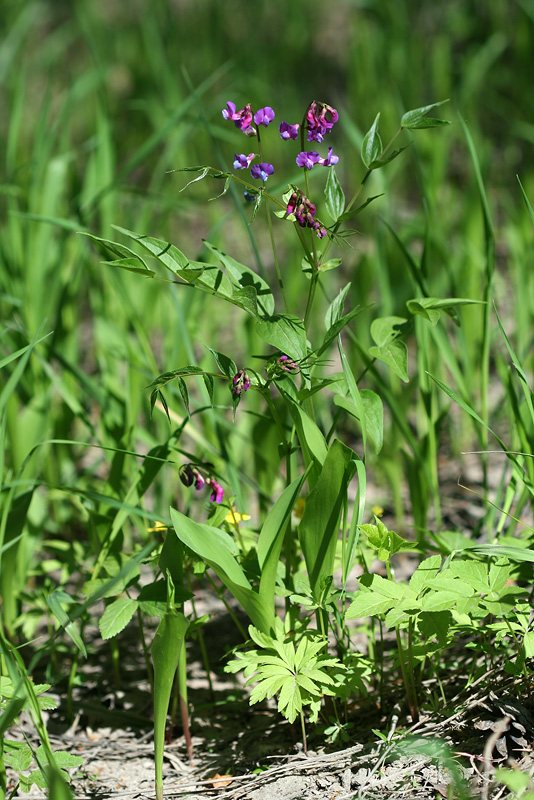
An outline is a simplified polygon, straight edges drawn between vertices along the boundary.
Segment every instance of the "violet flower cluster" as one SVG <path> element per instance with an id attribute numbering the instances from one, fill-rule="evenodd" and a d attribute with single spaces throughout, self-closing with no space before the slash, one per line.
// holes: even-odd
<path id="1" fill-rule="evenodd" d="M 294 215 L 295 220 L 300 227 L 308 227 L 315 230 L 317 237 L 321 239 L 327 234 L 326 228 L 315 218 L 316 206 L 298 189 L 294 191 L 289 199 L 287 206 L 286 216 Z"/>
<path id="2" fill-rule="evenodd" d="M 211 475 L 203 476 L 199 469 L 191 464 L 186 464 L 181 466 L 179 473 L 180 480 L 185 486 L 189 487 L 193 485 L 196 491 L 202 490 L 205 485 L 209 486 L 211 490 L 210 501 L 220 504 L 224 497 L 224 489 Z"/>
<path id="3" fill-rule="evenodd" d="M 251 387 L 251 382 L 245 370 L 239 370 L 234 376 L 232 382 L 232 394 L 234 398 L 239 398 L 243 392 L 247 391 Z"/>
<path id="4" fill-rule="evenodd" d="M 274 120 L 275 112 L 269 105 L 253 113 L 250 102 L 246 104 L 243 109 L 237 110 L 235 102 L 228 101 L 222 115 L 224 119 L 233 121 L 236 127 L 249 137 L 257 136 L 261 156 L 261 148 L 258 128 L 261 124 L 266 127 Z M 304 128 L 308 141 L 315 141 L 321 143 L 338 119 L 338 112 L 331 106 L 314 100 L 309 106 L 305 115 Z M 250 169 L 251 177 L 265 182 L 274 172 L 274 166 L 268 162 L 251 165 L 257 154 L 252 153 L 248 155 L 235 153 L 234 169 Z M 310 170 L 316 165 L 328 167 L 337 164 L 339 160 L 338 156 L 333 153 L 333 148 L 329 148 L 327 158 L 322 158 L 317 151 L 301 151 L 295 160 L 298 166 Z M 279 126 L 280 137 L 284 140 L 297 140 L 299 136 L 300 123 L 293 124 L 282 121 Z"/>

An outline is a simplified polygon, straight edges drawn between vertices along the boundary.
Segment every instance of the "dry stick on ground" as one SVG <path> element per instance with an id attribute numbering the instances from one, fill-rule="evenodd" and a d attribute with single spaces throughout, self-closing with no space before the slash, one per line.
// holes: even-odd
<path id="1" fill-rule="evenodd" d="M 495 727 L 493 732 L 486 742 L 483 753 L 484 765 L 484 784 L 481 793 L 481 800 L 488 800 L 490 782 L 490 774 L 493 769 L 493 762 L 492 755 L 494 747 L 501 736 L 505 731 L 511 720 L 511 717 L 504 717 L 496 723 Z"/>

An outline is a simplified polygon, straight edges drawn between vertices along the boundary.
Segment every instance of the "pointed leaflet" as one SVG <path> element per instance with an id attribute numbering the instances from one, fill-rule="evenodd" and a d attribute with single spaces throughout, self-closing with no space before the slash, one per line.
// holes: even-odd
<path id="1" fill-rule="evenodd" d="M 448 125 L 450 122 L 443 120 L 431 118 L 425 118 L 425 116 L 429 111 L 442 105 L 449 100 L 445 100 L 422 107 L 408 111 L 401 117 L 401 127 L 412 129 L 424 128 Z"/>
<path id="2" fill-rule="evenodd" d="M 306 335 L 303 323 L 301 319 L 292 315 L 273 315 L 269 317 L 261 320 L 256 323 L 256 332 L 262 340 L 275 347 L 291 358 L 298 361 L 304 359 L 307 354 Z"/>
<path id="3" fill-rule="evenodd" d="M 232 593 L 257 628 L 267 633 L 274 627 L 274 596 L 269 604 L 253 590 L 244 572 L 232 551 L 232 539 L 219 529 L 208 525 L 195 522 L 171 507 L 171 518 L 177 537 L 211 567 L 216 573 L 224 584 Z"/>
<path id="4" fill-rule="evenodd" d="M 336 174 L 334 166 L 329 169 L 325 190 L 326 205 L 328 212 L 334 221 L 337 221 L 343 213 L 345 208 L 345 197 L 343 191 Z"/>
<path id="5" fill-rule="evenodd" d="M 257 555 L 261 574 L 259 594 L 266 602 L 270 602 L 275 593 L 275 587 L 278 564 L 287 524 L 310 468 L 287 487 L 274 504 L 263 524 L 257 543 Z"/>
<path id="6" fill-rule="evenodd" d="M 371 436 L 375 446 L 376 454 L 380 453 L 383 443 L 383 406 L 381 398 L 376 393 L 371 390 L 361 390 L 360 395 L 365 417 L 367 433 Z M 359 420 L 359 414 L 355 403 L 351 399 L 340 394 L 334 395 L 334 403 Z"/>
<path id="7" fill-rule="evenodd" d="M 378 125 L 380 117 L 380 111 L 376 117 L 371 127 L 365 136 L 362 144 L 361 153 L 362 161 L 368 169 L 375 160 L 378 159 L 383 149 L 382 144 L 378 130 Z"/>
<path id="8" fill-rule="evenodd" d="M 356 453 L 336 439 L 330 447 L 318 480 L 306 500 L 304 512 L 299 528 L 299 538 L 306 563 L 310 584 L 314 598 L 318 601 L 321 588 L 322 578 L 332 576 L 341 515 L 349 483 L 354 475 Z"/>
<path id="9" fill-rule="evenodd" d="M 253 288 L 255 291 L 258 305 L 264 315 L 270 315 L 274 313 L 275 306 L 275 302 L 269 286 L 266 281 L 250 268 L 240 263 L 220 250 L 208 241 L 204 240 L 204 244 L 218 259 L 226 270 L 231 280 L 238 289 L 248 289 Z"/>

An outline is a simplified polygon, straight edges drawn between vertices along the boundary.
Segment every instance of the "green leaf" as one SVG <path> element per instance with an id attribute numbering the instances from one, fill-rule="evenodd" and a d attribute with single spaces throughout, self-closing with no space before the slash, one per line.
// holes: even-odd
<path id="1" fill-rule="evenodd" d="M 99 627 L 101 635 L 104 640 L 109 639 L 115 636 L 126 627 L 135 613 L 138 605 L 136 600 L 126 597 L 121 597 L 116 600 L 107 607 L 99 621 Z"/>
<path id="2" fill-rule="evenodd" d="M 84 758 L 79 756 L 73 755 L 66 751 L 60 750 L 58 751 L 54 751 L 54 757 L 58 768 L 63 769 L 70 769 L 75 768 L 81 766 L 84 762 Z"/>
<path id="3" fill-rule="evenodd" d="M 441 564 L 441 558 L 439 555 L 435 555 L 421 561 L 416 570 L 412 575 L 409 582 L 410 588 L 414 591 L 416 595 L 420 595 L 421 591 L 429 585 L 429 580 L 433 578 L 438 574 Z"/>
<path id="4" fill-rule="evenodd" d="M 354 597 L 353 601 L 347 610 L 346 615 L 346 619 L 353 619 L 362 617 L 379 615 L 388 611 L 396 604 L 397 600 L 390 597 L 385 597 L 376 593 L 359 591 Z"/>
<path id="5" fill-rule="evenodd" d="M 33 759 L 33 755 L 31 749 L 27 744 L 23 743 L 4 741 L 5 752 L 4 757 L 5 765 L 17 772 L 21 772 L 30 768 Z M 14 747 L 15 744 L 20 746 Z"/>
<path id="6" fill-rule="evenodd" d="M 378 347 L 384 347 L 399 337 L 400 333 L 398 328 L 406 323 L 407 319 L 397 316 L 388 316 L 375 319 L 371 324 L 370 330 L 373 340 Z"/>
<path id="7" fill-rule="evenodd" d="M 327 350 L 332 342 L 339 334 L 345 326 L 364 310 L 362 307 L 356 307 L 340 318 L 333 322 L 324 337 L 323 342 L 317 351 L 315 351 L 315 355 L 318 357 Z"/>
<path id="8" fill-rule="evenodd" d="M 431 104 L 406 112 L 401 119 L 401 127 L 411 129 L 415 129 L 423 127 L 432 127 L 432 125 L 421 124 L 426 114 L 433 109 L 438 107 L 449 101 L 447 100 L 442 101 Z M 430 120 L 431 123 L 443 125 L 451 124 L 449 122 L 441 120 Z"/>
<path id="9" fill-rule="evenodd" d="M 254 290 L 258 305 L 263 315 L 269 316 L 274 313 L 275 305 L 275 301 L 270 288 L 266 281 L 250 268 L 240 263 L 220 250 L 208 241 L 204 240 L 204 244 L 217 258 L 226 270 L 232 282 L 239 290 L 243 290 L 250 295 L 250 290 Z M 243 297 L 244 295 L 238 292 L 237 297 Z M 236 297 L 236 293 L 234 293 L 234 300 Z"/>
<path id="10" fill-rule="evenodd" d="M 459 318 L 455 307 L 459 306 L 477 304 L 485 304 L 484 301 L 479 301 L 466 298 L 451 298 L 443 299 L 432 297 L 425 297 L 408 300 L 406 305 L 410 313 L 420 315 L 435 325 L 438 321 L 440 317 L 440 312 L 444 311 L 458 326 Z"/>
<path id="11" fill-rule="evenodd" d="M 74 622 L 72 622 L 62 606 L 56 592 L 54 592 L 46 598 L 46 602 L 52 613 L 80 651 L 86 659 L 87 655 L 85 645 Z"/>
<path id="12" fill-rule="evenodd" d="M 149 277 L 153 277 L 156 273 L 148 268 L 149 267 L 143 268 L 138 266 L 140 260 L 132 258 L 126 258 L 110 261 L 101 262 L 106 265 L 112 266 Z"/>
<path id="13" fill-rule="evenodd" d="M 350 289 L 351 284 L 349 281 L 338 293 L 334 300 L 330 304 L 325 315 L 324 322 L 326 330 L 329 331 L 336 322 L 338 322 L 343 315 L 343 308 L 346 297 Z"/>
<path id="14" fill-rule="evenodd" d="M 229 378 L 233 378 L 237 371 L 237 367 L 234 361 L 229 357 L 224 354 L 214 350 L 210 347 L 206 346 L 208 350 L 212 353 L 220 370 L 222 374 Z"/>
<path id="15" fill-rule="evenodd" d="M 231 591 L 257 628 L 267 633 L 274 627 L 274 595 L 268 603 L 253 590 L 243 570 L 232 551 L 235 547 L 230 537 L 221 530 L 205 524 L 197 523 L 171 507 L 171 518 L 177 537 L 213 569 L 227 588 Z"/>
<path id="16" fill-rule="evenodd" d="M 450 575 L 455 577 L 467 584 L 479 593 L 486 593 L 490 591 L 490 587 L 488 581 L 488 570 L 487 565 L 478 561 L 468 560 L 463 561 L 453 560 L 450 565 L 449 569 Z"/>
<path id="17" fill-rule="evenodd" d="M 529 631 L 524 635 L 523 642 L 523 646 L 524 650 L 525 658 L 534 658 L 534 631 Z"/>
<path id="18" fill-rule="evenodd" d="M 378 158 L 374 160 L 368 165 L 368 169 L 373 170 L 378 169 L 383 167 L 392 161 L 400 155 L 408 146 L 404 146 L 392 152 L 388 155 L 382 158 Z"/>
<path id="19" fill-rule="evenodd" d="M 79 231 L 80 235 L 85 236 L 100 244 L 104 249 L 108 250 L 119 257 L 119 264 L 124 261 L 130 262 L 131 266 L 135 265 L 136 269 L 143 273 L 144 272 L 152 273 L 145 261 L 133 251 L 126 246 L 85 231 Z M 113 264 L 118 262 L 109 262 Z"/>
<path id="20" fill-rule="evenodd" d="M 371 390 L 361 390 L 360 395 L 365 415 L 367 432 L 373 440 L 377 454 L 382 450 L 383 441 L 383 406 L 381 398 L 376 393 Z M 358 409 L 352 400 L 340 394 L 334 395 L 334 403 L 345 410 L 357 419 L 359 419 Z"/>
<path id="21" fill-rule="evenodd" d="M 376 117 L 371 127 L 364 137 L 362 144 L 361 153 L 362 160 L 365 166 L 369 169 L 372 162 L 378 159 L 383 150 L 382 143 L 378 131 L 378 127 L 380 116 L 380 111 Z"/>
<path id="22" fill-rule="evenodd" d="M 383 347 L 375 347 L 373 346 L 369 348 L 369 355 L 382 361 L 392 368 L 393 371 L 403 382 L 408 383 L 409 379 L 407 368 L 408 364 L 408 355 L 406 343 L 396 340 Z"/>
<path id="23" fill-rule="evenodd" d="M 343 349 L 342 345 L 341 336 L 338 336 L 338 349 L 340 356 L 343 372 L 349 392 L 350 397 L 354 404 L 356 409 L 358 418 L 361 426 L 364 455 L 364 461 L 367 447 L 367 430 L 366 417 L 361 394 Z"/>
<path id="24" fill-rule="evenodd" d="M 290 517 L 307 475 L 307 471 L 291 483 L 282 493 L 272 507 L 266 518 L 259 535 L 257 545 L 257 553 L 261 574 L 259 594 L 266 602 L 270 602 L 275 594 L 276 579 L 280 553 Z"/>
<path id="25" fill-rule="evenodd" d="M 421 606 L 424 612 L 432 612 L 445 611 L 455 607 L 458 601 L 458 595 L 456 592 L 444 590 L 437 590 L 424 595 L 421 600 Z"/>
<path id="26" fill-rule="evenodd" d="M 334 167 L 330 167 L 325 188 L 326 207 L 328 212 L 334 221 L 336 221 L 340 218 L 344 211 L 345 205 L 345 197 L 341 186 L 338 180 Z"/>
<path id="27" fill-rule="evenodd" d="M 257 321 L 255 326 L 257 335 L 264 341 L 278 349 L 291 358 L 297 360 L 301 360 L 305 358 L 307 354 L 306 335 L 303 323 L 301 319 L 292 315 L 272 315 L 274 316 Z"/>
<path id="28" fill-rule="evenodd" d="M 310 585 L 314 599 L 318 601 L 320 597 L 323 578 L 332 576 L 342 510 L 346 499 L 348 487 L 356 469 L 355 464 L 356 454 L 339 440 L 335 440 L 330 447 L 318 480 L 306 500 L 303 516 L 299 528 L 299 539 L 305 559 Z"/>
<path id="29" fill-rule="evenodd" d="M 351 209 L 342 214 L 338 221 L 341 222 L 353 217 L 360 213 L 364 209 L 372 202 L 385 194 L 383 193 L 367 198 L 366 201 L 355 209 Z"/>
<path id="30" fill-rule="evenodd" d="M 282 393 L 287 402 L 290 413 L 294 423 L 306 466 L 311 467 L 308 479 L 310 486 L 313 487 L 318 479 L 321 469 L 327 455 L 327 447 L 325 439 L 317 425 L 298 403 L 297 403 L 285 392 Z"/>
<path id="31" fill-rule="evenodd" d="M 324 272 L 332 270 L 340 266 L 343 261 L 339 258 L 333 258 L 319 263 L 318 269 L 320 272 Z"/>

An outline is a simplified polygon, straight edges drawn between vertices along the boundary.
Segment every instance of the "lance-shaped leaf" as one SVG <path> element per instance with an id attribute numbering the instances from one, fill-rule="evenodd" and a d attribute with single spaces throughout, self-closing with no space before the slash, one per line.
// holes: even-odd
<path id="1" fill-rule="evenodd" d="M 319 600 L 323 577 L 332 577 L 337 542 L 339 534 L 341 515 L 346 496 L 348 486 L 355 472 L 355 453 L 348 447 L 336 439 L 329 449 L 319 478 L 306 500 L 304 512 L 299 528 L 299 538 L 306 563 L 311 589 L 315 600 Z"/>
<path id="2" fill-rule="evenodd" d="M 429 111 L 442 105 L 449 100 L 445 100 L 409 111 L 404 114 L 401 119 L 401 127 L 409 129 L 419 129 L 449 125 L 449 121 L 433 118 L 427 118 L 426 115 Z"/>
<path id="3" fill-rule="evenodd" d="M 381 155 L 383 148 L 378 130 L 378 126 L 380 117 L 380 111 L 376 117 L 371 127 L 364 137 L 362 144 L 361 153 L 362 161 L 368 169 L 371 168 L 371 164 Z"/>
<path id="4" fill-rule="evenodd" d="M 205 524 L 195 522 L 171 507 L 171 518 L 177 537 L 211 567 L 238 601 L 255 626 L 267 633 L 274 627 L 274 595 L 271 602 L 267 602 L 254 591 L 233 552 L 233 543 L 230 537 L 219 529 Z"/>

